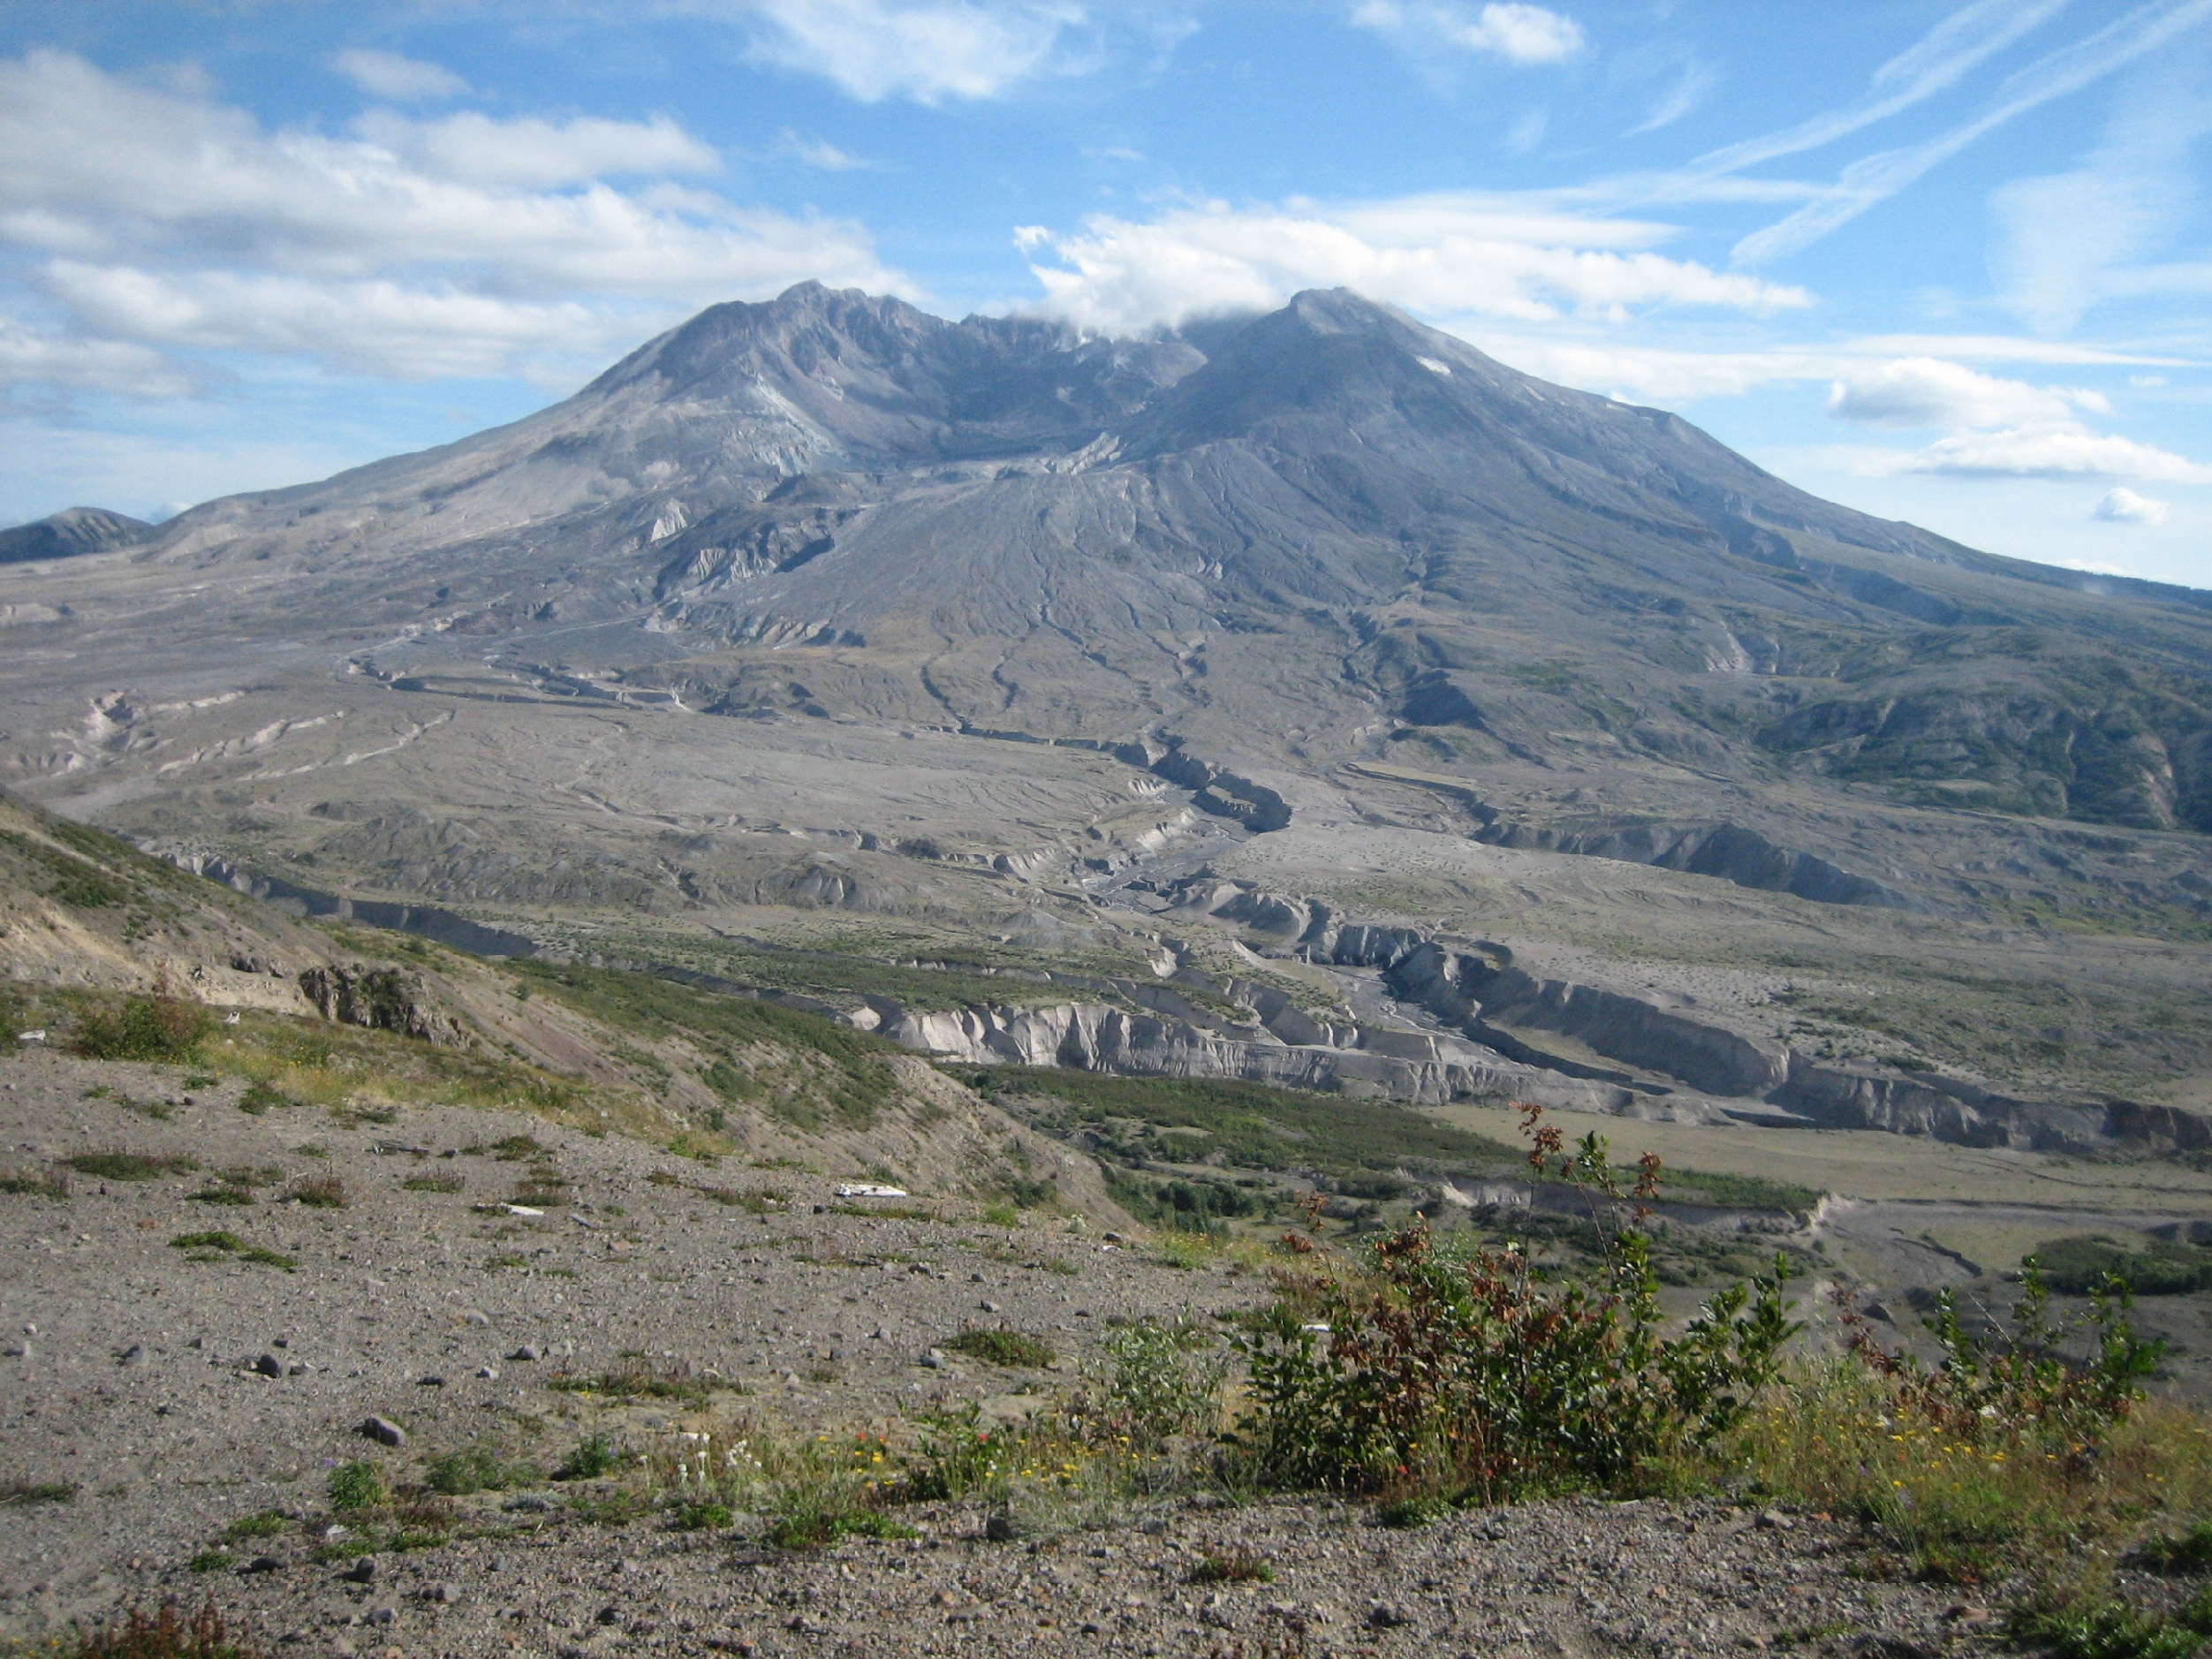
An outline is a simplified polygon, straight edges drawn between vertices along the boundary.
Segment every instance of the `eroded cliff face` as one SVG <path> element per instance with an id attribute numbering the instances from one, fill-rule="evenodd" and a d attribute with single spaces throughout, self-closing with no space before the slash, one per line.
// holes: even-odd
<path id="1" fill-rule="evenodd" d="M 2132 1102 L 2038 1100 L 2004 1092 L 1976 1078 L 1828 1063 L 1688 998 L 1633 993 L 1522 966 L 1504 943 L 1436 938 L 1417 928 L 1343 918 L 1323 902 L 1201 875 L 1170 890 L 1170 915 L 1236 922 L 1284 958 L 1376 974 L 1405 1023 L 1322 1018 L 1268 983 L 1177 969 L 1174 976 L 1247 1009 L 1249 1023 L 1223 1020 L 1167 986 L 1101 981 L 1116 999 L 912 1011 L 880 998 L 849 1017 L 910 1047 L 970 1063 L 1058 1066 L 1139 1076 L 1234 1079 L 1437 1104 L 1452 1100 L 1524 1101 L 1570 1110 L 1694 1122 L 1787 1115 L 1810 1126 L 1875 1130 L 1973 1146 L 2061 1150 L 2116 1146 L 2182 1151 L 2212 1144 L 2212 1123 L 2189 1111 Z M 1530 1039 L 1552 1033 L 1618 1067 L 1552 1053 Z"/>

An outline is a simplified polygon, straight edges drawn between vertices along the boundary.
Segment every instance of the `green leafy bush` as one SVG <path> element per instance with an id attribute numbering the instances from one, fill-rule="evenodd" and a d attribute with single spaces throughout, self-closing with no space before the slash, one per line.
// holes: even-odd
<path id="1" fill-rule="evenodd" d="M 2037 1246 L 2035 1260 L 2050 1289 L 2070 1294 L 2090 1295 L 2117 1280 L 2131 1295 L 2149 1296 L 2185 1294 L 2212 1286 L 2212 1250 L 2172 1242 L 2156 1242 L 2133 1248 L 2102 1235 L 2059 1239 Z"/>
<path id="2" fill-rule="evenodd" d="M 473 1448 L 440 1455 L 428 1462 L 424 1482 L 432 1492 L 443 1496 L 466 1496 L 487 1490 L 503 1490 L 510 1482 L 509 1473 L 494 1451 L 487 1448 Z"/>
<path id="3" fill-rule="evenodd" d="M 616 1466 L 616 1458 L 607 1436 L 596 1434 L 580 1440 L 553 1474 L 557 1481 L 579 1481 L 597 1479 L 610 1473 Z"/>
<path id="4" fill-rule="evenodd" d="M 157 991 L 152 995 L 128 995 L 117 1004 L 85 1006 L 79 1011 L 72 1048 L 80 1057 L 96 1059 L 175 1064 L 194 1062 L 213 1026 L 212 1016 L 203 1006 Z"/>
<path id="5" fill-rule="evenodd" d="M 1257 1336 L 1243 1338 L 1256 1411 L 1244 1436 L 1264 1478 L 1280 1485 L 1358 1489 L 1445 1489 L 1488 1497 L 1547 1489 L 1632 1486 L 1647 1464 L 1679 1443 L 1702 1443 L 1730 1427 L 1776 1371 L 1778 1349 L 1795 1331 L 1784 1297 L 1786 1261 L 1751 1288 L 1739 1284 L 1715 1297 L 1679 1337 L 1661 1338 L 1655 1285 L 1641 1237 L 1625 1232 L 1597 1284 L 1544 1284 L 1519 1254 L 1481 1249 L 1459 1264 L 1437 1260 L 1426 1228 L 1408 1229 L 1377 1243 L 1368 1279 L 1322 1291 L 1309 1317 L 1280 1305 Z"/>
<path id="6" fill-rule="evenodd" d="M 936 1409 L 920 1417 L 920 1446 L 907 1466 L 900 1495 L 910 1501 L 939 1501 L 958 1498 L 986 1487 L 1004 1473 L 1018 1448 L 1015 1438 L 1000 1427 L 983 1423 L 979 1403 L 972 1400 L 958 1410 Z"/>
<path id="7" fill-rule="evenodd" d="M 1102 1344 L 1113 1366 L 1103 1390 L 1108 1405 L 1125 1423 L 1133 1441 L 1150 1447 L 1171 1436 L 1205 1431 L 1213 1426 L 1228 1368 L 1227 1355 L 1209 1352 L 1213 1338 L 1196 1327 L 1145 1322 L 1110 1330 Z"/>
<path id="8" fill-rule="evenodd" d="M 1534 1106 L 1522 1108 L 1533 1167 L 1581 1190 L 1605 1239 L 1602 1259 L 1588 1277 L 1547 1284 L 1521 1251 L 1482 1246 L 1456 1260 L 1439 1256 L 1424 1223 L 1375 1241 L 1357 1274 L 1312 1278 L 1302 1298 L 1285 1298 L 1238 1345 L 1248 1358 L 1253 1411 L 1235 1438 L 1263 1480 L 1276 1484 L 1482 1499 L 1573 1488 L 1631 1489 L 1663 1456 L 1705 1446 L 1741 1421 L 1754 1398 L 1779 1375 L 1779 1350 L 1797 1332 L 1784 1293 L 1792 1267 L 1780 1254 L 1769 1273 L 1716 1292 L 1678 1336 L 1663 1338 L 1648 1242 L 1634 1227 L 1658 1184 L 1658 1159 L 1647 1154 L 1628 1189 L 1608 1163 L 1606 1139 L 1591 1132 L 1572 1150 Z"/>
<path id="9" fill-rule="evenodd" d="M 341 1512 L 356 1512 L 380 1508 L 389 1501 L 386 1488 L 376 1466 L 363 1459 L 343 1464 L 331 1473 L 327 1492 L 333 1509 Z"/>

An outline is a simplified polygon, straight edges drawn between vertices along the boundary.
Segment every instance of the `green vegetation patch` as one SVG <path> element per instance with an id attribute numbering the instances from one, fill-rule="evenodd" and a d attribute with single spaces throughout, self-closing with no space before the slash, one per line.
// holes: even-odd
<path id="1" fill-rule="evenodd" d="M 77 1173 L 97 1179 L 124 1182 L 144 1182 L 198 1170 L 197 1161 L 182 1155 L 151 1156 L 113 1148 L 73 1155 L 62 1162 Z"/>
<path id="2" fill-rule="evenodd" d="M 1044 1369 L 1053 1364 L 1057 1357 L 1051 1346 L 1037 1337 L 1003 1325 L 996 1328 L 968 1327 L 944 1343 L 947 1348 L 1001 1367 Z"/>
<path id="3" fill-rule="evenodd" d="M 0 830 L 0 845 L 34 867 L 42 893 L 66 905 L 84 910 L 123 905 L 133 897 L 130 887 L 88 858 L 11 830 Z"/>
<path id="4" fill-rule="evenodd" d="M 327 1491 L 332 1508 L 339 1512 L 354 1513 L 382 1507 L 390 1500 L 383 1477 L 375 1464 L 365 1460 L 355 1460 L 341 1466 L 331 1473 Z"/>
<path id="5" fill-rule="evenodd" d="M 76 1484 L 68 1482 L 42 1482 L 18 1480 L 0 1484 L 0 1506 L 12 1506 L 41 1504 L 72 1502 L 80 1489 Z"/>
<path id="6" fill-rule="evenodd" d="M 648 973 L 526 960 L 509 965 L 524 982 L 617 1029 L 648 1038 L 678 1038 L 718 1057 L 708 1069 L 709 1084 L 729 1098 L 745 1100 L 802 1130 L 837 1125 L 865 1128 L 896 1096 L 898 1085 L 889 1063 L 898 1046 L 822 1017 L 731 993 L 695 987 Z M 795 1063 L 764 1059 L 761 1049 L 771 1047 L 794 1055 Z"/>
<path id="7" fill-rule="evenodd" d="M 27 1169 L 11 1166 L 0 1166 L 0 1193 L 39 1196 L 57 1201 L 67 1201 L 72 1194 L 68 1176 L 58 1168 Z"/>
<path id="8" fill-rule="evenodd" d="M 2212 1287 L 2212 1250 L 2178 1242 L 2140 1241 L 2130 1246 L 2103 1235 L 2066 1237 L 2038 1245 L 2033 1257 L 2051 1289 L 2073 1294 L 2089 1294 L 2105 1288 L 2115 1278 L 2133 1296 L 2182 1295 Z"/>
<path id="9" fill-rule="evenodd" d="M 88 994 L 78 998 L 72 1050 L 80 1057 L 101 1060 L 178 1064 L 197 1061 L 215 1023 L 211 1012 L 200 1004 L 166 995 L 129 995 L 117 998 L 95 997 Z"/>
<path id="10" fill-rule="evenodd" d="M 443 1454 L 429 1460 L 424 1482 L 433 1493 L 447 1496 L 466 1496 L 488 1490 L 503 1490 L 513 1481 L 513 1473 L 493 1449 L 479 1447 Z"/>
<path id="11" fill-rule="evenodd" d="M 1522 1153 L 1501 1142 L 1436 1122 L 1407 1107 L 1383 1102 L 1306 1093 L 1236 1080 L 1137 1079 L 1053 1068 L 992 1067 L 958 1071 L 958 1079 L 996 1102 L 1016 1110 L 1043 1132 L 1069 1139 L 1079 1133 L 1101 1150 L 1124 1163 L 1188 1158 L 1200 1132 L 1204 1148 L 1239 1168 L 1347 1175 L 1409 1167 L 1445 1170 L 1525 1164 Z"/>
<path id="12" fill-rule="evenodd" d="M 182 1234 L 170 1240 L 171 1246 L 193 1253 L 192 1259 L 202 1261 L 229 1259 L 276 1267 L 287 1272 L 295 1270 L 298 1264 L 293 1258 L 261 1246 L 252 1245 L 228 1231 L 212 1230 Z"/>
<path id="13" fill-rule="evenodd" d="M 716 1386 L 711 1380 L 695 1375 L 685 1367 L 655 1368 L 642 1361 L 633 1361 L 622 1369 L 587 1376 L 563 1373 L 548 1379 L 545 1385 L 556 1390 L 599 1395 L 611 1398 L 672 1400 L 696 1406 L 705 1405 Z"/>

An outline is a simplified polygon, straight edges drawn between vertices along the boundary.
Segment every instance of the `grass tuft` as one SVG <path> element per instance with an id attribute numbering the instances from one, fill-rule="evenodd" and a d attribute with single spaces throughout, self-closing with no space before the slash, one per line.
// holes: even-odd
<path id="1" fill-rule="evenodd" d="M 1205 1554 L 1192 1569 L 1188 1576 L 1189 1582 L 1195 1584 L 1245 1583 L 1269 1583 L 1276 1576 L 1272 1565 L 1264 1558 L 1248 1550 L 1239 1549 Z"/>
<path id="2" fill-rule="evenodd" d="M 989 1363 L 1009 1367 L 1043 1368 L 1051 1366 L 1057 1357 L 1053 1349 L 1041 1338 L 1004 1325 L 996 1328 L 967 1327 L 945 1343 L 945 1347 Z"/>

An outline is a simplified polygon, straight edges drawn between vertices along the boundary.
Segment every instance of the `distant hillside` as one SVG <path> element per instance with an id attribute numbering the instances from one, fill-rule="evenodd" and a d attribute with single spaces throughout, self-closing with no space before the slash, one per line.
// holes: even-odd
<path id="1" fill-rule="evenodd" d="M 153 524 L 100 508 L 71 507 L 39 521 L 0 531 L 0 564 L 18 563 L 96 552 L 143 541 L 155 531 Z"/>

